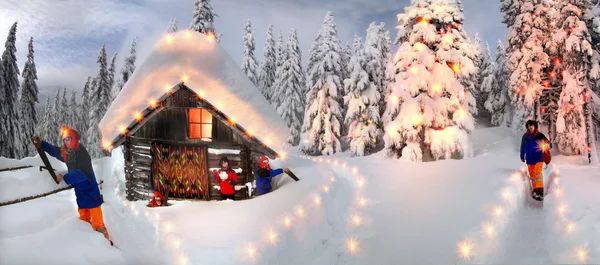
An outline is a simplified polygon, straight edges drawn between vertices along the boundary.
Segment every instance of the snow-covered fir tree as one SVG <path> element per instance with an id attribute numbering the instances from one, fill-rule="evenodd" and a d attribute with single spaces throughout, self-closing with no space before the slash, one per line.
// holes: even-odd
<path id="1" fill-rule="evenodd" d="M 87 80 L 83 89 L 81 100 L 79 107 L 79 111 L 77 112 L 79 116 L 77 129 L 80 134 L 81 139 L 80 140 L 84 146 L 88 146 L 87 141 L 86 143 L 88 128 L 89 130 L 89 119 L 90 111 L 92 107 L 91 97 L 93 96 L 93 86 L 95 86 L 93 80 L 90 75 Z"/>
<path id="2" fill-rule="evenodd" d="M 40 137 L 45 140 L 50 140 L 50 141 L 54 138 L 53 134 L 51 137 L 51 133 L 54 131 L 49 127 L 52 125 L 51 119 L 52 111 L 52 106 L 50 102 L 50 96 L 48 96 L 47 99 L 46 104 L 44 108 L 44 114 L 40 123 L 39 129 L 37 132 Z"/>
<path id="3" fill-rule="evenodd" d="M 510 73 L 507 64 L 505 49 L 500 39 L 497 44 L 495 64 L 493 70 L 494 70 L 492 78 L 491 90 L 489 92 L 485 105 L 486 110 L 491 114 L 491 124 L 497 126 L 509 126 L 513 114 L 511 110 L 509 95 L 508 96 Z"/>
<path id="4" fill-rule="evenodd" d="M 79 121 L 79 113 L 77 113 L 79 106 L 76 99 L 76 91 L 72 90 L 70 101 L 68 107 L 68 113 L 67 124 L 72 128 L 77 128 Z"/>
<path id="5" fill-rule="evenodd" d="M 296 30 L 291 28 L 288 36 L 286 52 L 285 53 L 286 57 L 281 68 L 278 72 L 276 84 L 280 88 L 281 94 L 276 96 L 281 98 L 281 104 L 277 109 L 278 114 L 283 118 L 290 129 L 290 135 L 288 139 L 289 143 L 295 146 L 299 144 L 300 140 L 300 133 L 304 110 L 304 102 L 302 92 L 305 86 L 305 74 L 302 68 L 301 51 Z"/>
<path id="6" fill-rule="evenodd" d="M 481 101 L 477 99 L 480 98 L 481 91 L 478 83 L 479 79 L 479 71 L 475 71 L 475 72 L 470 74 L 470 75 L 459 78 L 460 81 L 463 85 L 473 96 L 473 101 L 469 103 L 469 109 L 471 113 L 475 116 L 481 115 L 479 111 L 481 106 Z M 481 59 L 482 53 L 481 40 L 478 33 L 476 33 L 473 39 L 467 39 L 468 42 L 470 42 L 474 50 L 473 52 L 473 56 L 470 57 L 478 70 Z"/>
<path id="7" fill-rule="evenodd" d="M 410 6 L 405 8 L 405 12 L 398 15 L 398 40 L 405 40 L 400 46 L 393 60 L 396 75 L 392 84 L 387 107 L 382 119 L 387 120 L 384 139 L 387 152 L 391 157 L 401 157 L 414 161 L 422 161 L 463 157 L 473 155 L 468 134 L 474 129 L 474 121 L 469 102 L 474 101 L 472 94 L 461 84 L 460 79 L 469 77 L 477 71 L 473 59 L 476 48 L 467 40 L 463 26 L 464 16 L 453 0 L 442 0 L 430 1 L 412 0 Z"/>
<path id="8" fill-rule="evenodd" d="M 530 119 L 540 120 L 539 99 L 543 88 L 542 81 L 545 75 L 542 70 L 549 65 L 549 58 L 543 46 L 548 41 L 549 26 L 548 15 L 549 9 L 545 5 L 545 0 L 502 0 L 501 10 L 504 14 L 504 22 L 508 28 L 508 43 L 507 52 L 509 68 L 511 73 L 509 94 L 511 98 L 511 104 L 514 108 L 514 114 L 511 127 L 517 132 L 522 133 L 526 121 Z"/>
<path id="9" fill-rule="evenodd" d="M 178 19 L 174 18 L 170 20 L 169 26 L 167 30 L 167 33 L 174 33 L 178 31 L 177 24 L 177 20 Z"/>
<path id="10" fill-rule="evenodd" d="M 354 35 L 354 36 L 352 48 L 352 55 L 358 54 L 360 52 L 364 49 L 361 36 L 357 34 Z"/>
<path id="11" fill-rule="evenodd" d="M 72 126 L 67 122 L 69 122 L 70 112 L 73 110 L 69 110 L 69 107 L 67 97 L 67 91 L 66 87 L 64 87 L 60 104 L 59 111 L 60 115 L 59 116 L 60 118 L 59 123 L 60 127 L 65 126 Z"/>
<path id="12" fill-rule="evenodd" d="M 557 121 L 557 135 L 555 141 L 562 154 L 581 154 L 590 152 L 589 157 L 594 163 L 598 163 L 598 157 L 596 153 L 592 116 L 591 104 L 589 102 L 592 81 L 591 77 L 598 77 L 598 69 L 593 69 L 592 57 L 596 51 L 593 49 L 591 35 L 582 15 L 589 12 L 592 7 L 591 0 L 571 0 L 562 2 L 558 5 L 560 12 L 558 23 L 559 33 L 556 38 L 560 40 L 562 44 L 560 48 L 564 57 L 564 65 L 562 75 L 564 84 L 559 101 L 559 113 Z"/>
<path id="13" fill-rule="evenodd" d="M 243 39 L 244 51 L 244 55 L 241 68 L 242 70 L 255 86 L 259 86 L 258 85 L 257 62 L 254 54 L 255 50 L 255 46 L 254 35 L 251 28 L 251 22 L 248 18 L 246 25 L 244 27 L 244 35 Z"/>
<path id="14" fill-rule="evenodd" d="M 98 129 L 98 125 L 110 104 L 109 99 L 109 93 L 110 89 L 109 84 L 109 75 L 107 65 L 107 60 L 105 48 L 104 44 L 99 51 L 97 63 L 99 64 L 99 72 L 96 78 L 96 85 L 93 89 L 93 96 L 90 98 L 93 103 L 89 117 L 89 126 L 87 134 L 88 142 L 88 150 L 92 158 L 97 158 L 101 157 L 103 153 L 101 143 L 101 141 Z"/>
<path id="15" fill-rule="evenodd" d="M 389 59 L 389 55 L 385 54 L 387 47 L 386 48 L 385 31 L 385 24 L 375 24 L 374 22 L 368 27 L 364 47 L 365 51 L 366 69 L 369 78 L 375 85 L 379 94 L 382 95 L 387 91 L 386 70 L 387 60 Z M 377 98 L 381 100 L 378 103 L 379 115 L 381 115 L 385 109 L 385 102 L 381 96 Z M 379 122 L 375 125 L 379 128 L 382 128 Z"/>
<path id="16" fill-rule="evenodd" d="M 478 79 L 476 85 L 478 86 L 476 98 L 478 113 L 480 117 L 491 117 L 491 113 L 488 112 L 485 106 L 485 103 L 489 96 L 492 90 L 492 86 L 494 81 L 494 63 L 492 59 L 490 48 L 488 43 L 486 41 L 485 49 L 482 53 L 477 64 L 479 70 L 477 74 Z"/>
<path id="17" fill-rule="evenodd" d="M 323 24 L 316 40 L 314 52 L 311 56 L 314 61 L 310 64 L 311 68 L 307 69 L 307 83 L 311 84 L 307 96 L 307 103 L 303 122 L 301 138 L 302 139 L 300 148 L 303 153 L 311 155 L 330 155 L 341 151 L 341 145 L 340 141 L 343 116 L 340 105 L 343 90 L 341 76 L 342 75 L 341 62 L 341 48 L 336 25 L 334 21 L 334 13 L 328 12 L 325 17 Z"/>
<path id="18" fill-rule="evenodd" d="M 192 21 L 190 27 L 190 29 L 201 33 L 213 36 L 218 40 L 221 38 L 217 37 L 214 25 L 214 18 L 219 16 L 213 11 L 210 0 L 195 0 L 194 5 L 194 9 Z"/>
<path id="19" fill-rule="evenodd" d="M 283 34 L 280 32 L 277 42 L 276 51 L 276 62 L 275 79 L 276 81 L 279 77 L 277 75 L 282 67 L 286 57 L 286 50 L 284 46 L 283 38 Z M 269 92 L 272 96 L 270 101 L 272 106 L 274 106 L 276 110 L 280 106 L 281 102 L 281 99 L 275 96 L 273 96 L 281 93 L 281 91 L 280 87 L 278 87 L 276 83 L 274 83 Z"/>
<path id="20" fill-rule="evenodd" d="M 16 40 L 17 22 L 15 22 L 10 29 L 5 44 L 5 49 L 2 55 L 0 74 L 2 73 L 3 85 L 0 89 L 4 90 L 3 101 L 0 108 L 2 107 L 0 124 L 1 132 L 0 143 L 2 143 L 0 147 L 0 155 L 9 158 L 15 158 L 22 153 L 22 146 L 20 143 L 21 139 L 23 138 L 19 129 L 20 123 L 18 119 L 18 102 L 19 80 L 19 70 L 17 64 L 16 52 L 17 50 L 15 44 Z"/>
<path id="21" fill-rule="evenodd" d="M 123 67 L 122 67 L 120 75 L 116 84 L 112 90 L 113 95 L 112 96 L 114 100 L 125 84 L 129 79 L 135 70 L 136 52 L 136 38 L 134 38 L 131 44 L 130 51 L 129 55 L 125 58 Z"/>
<path id="22" fill-rule="evenodd" d="M 350 60 L 352 55 L 352 48 L 350 44 L 349 43 L 345 43 L 347 44 L 342 48 L 342 54 L 341 52 L 342 60 L 342 72 L 343 70 L 342 80 L 343 80 L 349 77 L 348 67 L 349 69 L 348 65 L 350 64 Z"/>
<path id="23" fill-rule="evenodd" d="M 117 94 L 113 92 L 116 90 L 114 88 L 113 90 L 115 83 L 115 71 L 116 73 L 115 64 L 117 53 L 115 53 L 112 58 L 108 70 L 108 81 L 109 89 L 108 93 L 109 97 L 109 105 L 113 101 Z"/>
<path id="24" fill-rule="evenodd" d="M 260 69 L 258 81 L 258 87 L 265 98 L 270 102 L 271 100 L 271 89 L 275 81 L 276 73 L 276 61 L 277 57 L 275 44 L 275 40 L 273 36 L 274 25 L 269 25 L 266 35 L 266 39 L 264 49 L 264 56 L 263 60 L 260 64 Z"/>
<path id="25" fill-rule="evenodd" d="M 60 98 L 60 88 L 57 92 L 55 99 L 54 104 L 51 109 L 51 114 L 49 126 L 50 131 L 49 132 L 48 142 L 55 144 L 60 144 L 62 140 L 60 135 L 61 127 L 65 124 L 62 124 L 62 118 L 65 113 L 61 113 L 62 106 Z"/>
<path id="26" fill-rule="evenodd" d="M 18 158 L 35 155 L 36 151 L 31 143 L 30 139 L 35 133 L 35 128 L 38 123 L 39 119 L 37 115 L 35 105 L 38 101 L 38 96 L 39 92 L 36 81 L 37 79 L 37 72 L 34 59 L 33 37 L 29 39 L 27 59 L 22 73 L 23 81 L 21 84 L 21 92 L 19 108 L 19 119 L 21 127 L 20 128 L 23 137 L 20 142 L 22 146 L 23 153 L 19 154 Z"/>
<path id="27" fill-rule="evenodd" d="M 369 67 L 368 57 L 363 49 L 357 49 L 357 52 L 353 54 L 349 63 L 348 68 L 349 76 L 344 81 L 345 92 L 344 103 L 348 107 L 345 114 L 344 123 L 347 128 L 349 142 L 350 152 L 356 155 L 361 156 L 367 155 L 376 144 L 381 135 L 382 131 L 377 124 L 381 124 L 379 110 L 379 103 L 381 95 L 376 85 L 375 81 L 371 79 L 367 71 Z M 360 47 L 361 45 L 359 36 L 355 34 L 354 47 Z M 366 50 L 373 49 L 368 46 Z"/>

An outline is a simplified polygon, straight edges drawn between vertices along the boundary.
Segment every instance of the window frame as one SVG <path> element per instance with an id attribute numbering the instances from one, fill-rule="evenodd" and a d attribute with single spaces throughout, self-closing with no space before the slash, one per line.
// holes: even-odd
<path id="1" fill-rule="evenodd" d="M 192 139 L 199 140 L 207 142 L 212 142 L 214 137 L 214 118 L 212 114 L 206 108 L 200 107 L 191 107 L 187 109 L 186 113 L 187 119 L 187 138 Z M 193 124 L 200 125 L 200 137 L 192 137 L 192 131 L 191 127 Z M 196 110 L 200 110 L 199 116 L 200 114 L 200 122 L 191 122 L 191 112 Z M 206 124 L 210 125 L 210 137 L 205 137 L 203 133 L 204 132 L 203 128 Z M 203 115 L 205 111 L 210 117 L 209 121 L 204 121 Z"/>

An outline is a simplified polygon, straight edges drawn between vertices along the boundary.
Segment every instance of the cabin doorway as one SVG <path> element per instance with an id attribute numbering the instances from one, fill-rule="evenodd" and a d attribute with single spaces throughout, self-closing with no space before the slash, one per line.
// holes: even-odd
<path id="1" fill-rule="evenodd" d="M 177 145 L 156 142 L 152 142 L 152 182 L 154 190 L 165 194 L 168 192 L 168 197 L 207 200 L 209 200 L 210 195 L 207 162 L 207 147 L 203 146 Z"/>

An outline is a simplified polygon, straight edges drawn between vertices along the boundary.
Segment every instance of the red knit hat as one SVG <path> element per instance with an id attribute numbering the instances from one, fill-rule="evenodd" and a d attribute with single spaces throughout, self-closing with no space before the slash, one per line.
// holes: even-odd
<path id="1" fill-rule="evenodd" d="M 75 130 L 67 126 L 63 126 L 61 132 L 61 137 L 63 140 L 63 144 L 61 150 L 62 156 L 65 162 L 66 161 L 68 160 L 67 155 L 67 148 L 69 148 L 75 151 L 79 150 L 80 144 L 79 142 L 80 138 L 80 134 Z"/>
<path id="2" fill-rule="evenodd" d="M 269 162 L 269 158 L 265 156 L 263 156 L 259 158 L 259 166 L 264 169 L 270 170 L 271 168 Z"/>

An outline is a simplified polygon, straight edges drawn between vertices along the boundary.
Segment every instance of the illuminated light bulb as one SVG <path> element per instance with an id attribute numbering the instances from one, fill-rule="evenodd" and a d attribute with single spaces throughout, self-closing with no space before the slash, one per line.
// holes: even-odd
<path id="1" fill-rule="evenodd" d="M 299 208 L 298 206 L 296 212 L 299 217 L 303 217 L 305 212 L 303 208 L 299 206 Z"/>
<path id="2" fill-rule="evenodd" d="M 134 117 L 136 121 L 140 122 L 143 118 L 142 114 L 138 111 L 138 112 L 135 113 Z"/>
<path id="3" fill-rule="evenodd" d="M 284 152 L 280 152 L 278 158 L 283 159 L 285 159 L 286 155 L 286 153 Z"/>
<path id="4" fill-rule="evenodd" d="M 357 183 L 359 187 L 359 188 L 363 188 L 365 184 L 365 180 L 361 178 L 361 179 L 358 180 Z"/>
<path id="5" fill-rule="evenodd" d="M 352 217 L 352 221 L 356 226 L 360 226 L 362 224 L 362 220 L 360 216 L 359 215 L 355 215 Z"/>
<path id="6" fill-rule="evenodd" d="M 270 145 L 271 143 L 271 139 L 267 137 L 265 141 L 267 145 Z"/>
<path id="7" fill-rule="evenodd" d="M 390 95 L 389 97 L 389 101 L 390 101 L 395 104 L 397 104 L 399 102 L 399 98 L 398 97 L 394 95 Z"/>
<path id="8" fill-rule="evenodd" d="M 187 265 L 188 259 L 188 258 L 183 255 L 182 254 L 179 258 L 179 264 L 185 265 L 186 263 Z"/>
<path id="9" fill-rule="evenodd" d="M 554 179 L 554 184 L 558 184 L 559 183 L 559 179 L 560 178 L 556 177 Z"/>
<path id="10" fill-rule="evenodd" d="M 106 141 L 104 141 L 103 146 L 104 150 L 110 151 L 112 148 L 112 144 L 110 142 Z"/>
<path id="11" fill-rule="evenodd" d="M 502 197 L 504 200 L 508 200 L 510 198 L 510 194 L 509 190 L 504 190 L 502 193 Z"/>
<path id="12" fill-rule="evenodd" d="M 323 159 L 321 158 L 318 159 L 319 162 L 323 162 Z"/>
<path id="13" fill-rule="evenodd" d="M 176 250 L 177 249 L 181 246 L 181 240 L 179 239 L 175 239 L 173 242 L 173 246 Z"/>
<path id="14" fill-rule="evenodd" d="M 324 192 L 328 193 L 330 189 L 326 184 L 323 188 Z"/>
<path id="15" fill-rule="evenodd" d="M 410 71 L 411 73 L 416 75 L 418 72 L 418 68 L 416 66 L 412 66 L 410 69 Z"/>
<path id="16" fill-rule="evenodd" d="M 572 232 L 574 230 L 575 226 L 573 222 L 569 222 L 566 226 L 567 233 L 568 232 Z"/>
<path id="17" fill-rule="evenodd" d="M 347 242 L 347 248 L 349 251 L 349 252 L 353 254 L 356 253 L 358 246 L 358 241 L 354 239 L 349 239 Z"/>
<path id="18" fill-rule="evenodd" d="M 158 103 L 155 99 L 151 99 L 149 103 L 150 105 L 153 109 L 157 107 Z"/>
<path id="19" fill-rule="evenodd" d="M 415 115 L 412 120 L 413 121 L 413 125 L 416 126 L 417 126 L 421 125 L 422 121 L 423 121 L 421 116 L 419 115 Z"/>
<path id="20" fill-rule="evenodd" d="M 231 124 L 235 124 L 236 120 L 232 117 L 229 117 L 229 121 Z"/>
<path id="21" fill-rule="evenodd" d="M 270 244 L 275 244 L 277 240 L 277 233 L 273 231 L 270 231 L 269 234 L 269 241 L 272 243 Z"/>
<path id="22" fill-rule="evenodd" d="M 172 227 L 171 223 L 166 223 L 164 226 L 165 231 L 168 233 L 170 233 L 172 229 Z"/>
<path id="23" fill-rule="evenodd" d="M 552 70 L 549 74 L 549 75 L 551 78 L 555 78 L 556 77 L 556 73 L 553 71 Z"/>
<path id="24" fill-rule="evenodd" d="M 558 188 L 557 187 L 554 191 L 555 197 L 560 197 L 562 194 L 561 190 Z"/>
<path id="25" fill-rule="evenodd" d="M 155 218 L 157 221 L 160 220 L 160 216 L 159 213 L 156 213 L 155 216 Z"/>
<path id="26" fill-rule="evenodd" d="M 356 175 L 357 171 L 357 167 L 355 167 L 352 169 L 353 173 L 355 173 Z"/>
<path id="27" fill-rule="evenodd" d="M 137 216 L 139 215 L 139 211 L 138 210 L 134 210 L 134 215 Z"/>
<path id="28" fill-rule="evenodd" d="M 493 237 L 494 235 L 495 230 L 493 225 L 489 223 L 485 224 L 483 228 L 485 233 L 488 237 Z"/>
<path id="29" fill-rule="evenodd" d="M 499 206 L 495 208 L 495 214 L 496 216 L 500 216 L 504 213 L 504 209 L 500 206 Z"/>
<path id="30" fill-rule="evenodd" d="M 566 210 L 566 205 L 564 204 L 562 204 L 558 206 L 557 210 L 559 214 L 563 214 Z"/>
<path id="31" fill-rule="evenodd" d="M 433 88 L 434 93 L 438 93 L 441 92 L 441 85 L 439 84 L 434 84 L 432 88 Z"/>
<path id="32" fill-rule="evenodd" d="M 359 197 L 359 202 L 358 200 L 360 206 L 365 207 L 367 203 L 367 202 L 366 198 L 361 197 L 360 199 Z"/>
<path id="33" fill-rule="evenodd" d="M 315 195 L 314 200 L 314 201 L 317 206 L 321 204 L 321 198 L 317 195 Z"/>
<path id="34" fill-rule="evenodd" d="M 125 135 L 127 132 L 127 127 L 125 125 L 121 125 L 119 130 L 122 135 Z"/>
<path id="35" fill-rule="evenodd" d="M 285 217 L 284 219 L 284 223 L 287 228 L 289 228 L 291 225 L 291 219 L 289 217 Z"/>
<path id="36" fill-rule="evenodd" d="M 149 212 L 148 211 L 144 211 L 146 212 L 144 213 L 146 217 L 149 217 Z"/>
<path id="37" fill-rule="evenodd" d="M 334 165 L 338 165 L 338 161 L 336 159 L 334 162 Z"/>
<path id="38" fill-rule="evenodd" d="M 451 63 L 451 67 L 452 69 L 455 73 L 459 71 L 460 70 L 460 66 L 459 65 L 455 63 Z"/>
<path id="39" fill-rule="evenodd" d="M 189 81 L 189 76 L 185 74 L 184 73 L 181 77 L 181 81 L 185 83 Z"/>
<path id="40" fill-rule="evenodd" d="M 586 248 L 582 247 L 581 247 L 577 249 L 576 252 L 578 258 L 581 263 L 585 263 L 588 257 L 588 250 Z"/>
<path id="41" fill-rule="evenodd" d="M 347 167 L 347 163 L 345 162 L 343 165 L 344 169 L 345 168 Z"/>
<path id="42" fill-rule="evenodd" d="M 253 135 L 253 130 L 249 129 L 247 133 L 251 138 Z"/>
<path id="43" fill-rule="evenodd" d="M 448 34 L 446 34 L 443 38 L 443 42 L 446 44 L 452 44 L 453 42 L 453 36 L 452 36 Z"/>
<path id="44" fill-rule="evenodd" d="M 165 41 L 167 44 L 171 44 L 173 41 L 173 36 L 170 34 L 169 34 L 165 36 Z"/>
<path id="45" fill-rule="evenodd" d="M 256 249 L 254 247 L 250 246 L 247 249 L 247 253 L 250 258 L 254 258 L 256 255 Z"/>
<path id="46" fill-rule="evenodd" d="M 469 242 L 463 241 L 465 242 L 460 242 L 458 245 L 458 252 L 463 259 L 471 260 L 470 259 L 471 254 L 472 256 L 472 244 Z"/>
<path id="47" fill-rule="evenodd" d="M 187 40 L 191 39 L 192 35 L 190 31 L 186 31 L 185 33 L 185 37 Z"/>
<path id="48" fill-rule="evenodd" d="M 332 177 L 329 179 L 333 182 L 335 182 L 335 177 Z"/>
<path id="49" fill-rule="evenodd" d="M 213 32 L 209 32 L 206 34 L 209 39 L 211 40 L 215 40 L 216 38 L 216 37 Z"/>
<path id="50" fill-rule="evenodd" d="M 164 89 L 167 93 L 171 93 L 172 87 L 171 85 L 167 84 L 164 85 Z"/>

